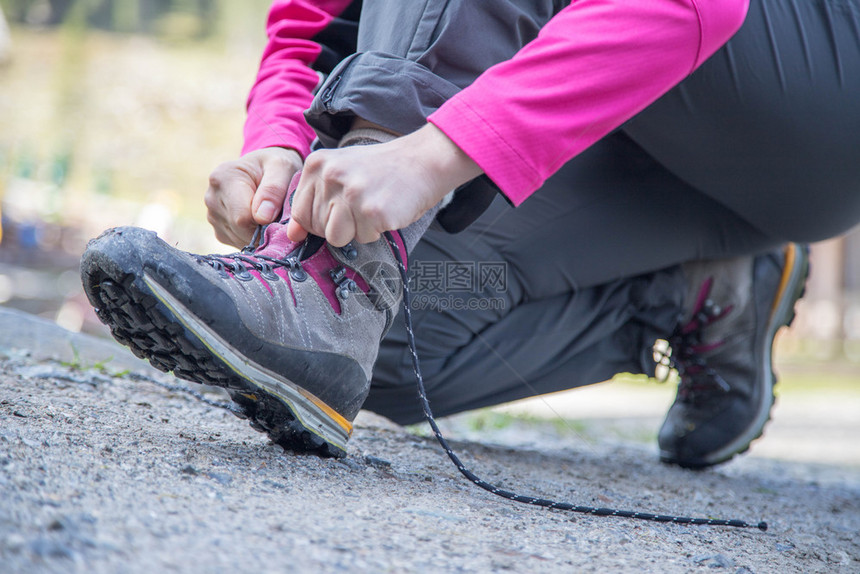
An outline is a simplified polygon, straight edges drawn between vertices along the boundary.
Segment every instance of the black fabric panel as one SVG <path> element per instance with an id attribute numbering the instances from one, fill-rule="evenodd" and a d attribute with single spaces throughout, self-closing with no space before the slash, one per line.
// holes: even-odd
<path id="1" fill-rule="evenodd" d="M 322 49 L 321 53 L 313 65 L 313 69 L 329 75 L 339 62 L 356 51 L 359 19 L 362 6 L 362 0 L 355 0 L 321 32 L 312 39 L 321 45 Z"/>

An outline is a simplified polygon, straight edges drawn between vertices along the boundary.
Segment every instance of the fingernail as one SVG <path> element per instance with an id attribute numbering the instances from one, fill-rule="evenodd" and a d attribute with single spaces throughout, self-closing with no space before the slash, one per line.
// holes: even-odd
<path id="1" fill-rule="evenodd" d="M 274 219 L 275 215 L 276 206 L 271 201 L 265 200 L 260 205 L 256 213 L 256 219 L 259 221 L 264 221 L 269 222 Z"/>

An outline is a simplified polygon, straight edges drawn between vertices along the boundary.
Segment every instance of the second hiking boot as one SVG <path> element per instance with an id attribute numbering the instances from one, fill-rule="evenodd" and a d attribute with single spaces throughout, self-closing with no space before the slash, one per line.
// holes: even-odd
<path id="1" fill-rule="evenodd" d="M 774 400 L 773 388 L 776 381 L 772 366 L 772 347 L 776 331 L 793 320 L 795 303 L 801 297 L 808 271 L 807 248 L 791 243 L 783 250 L 759 256 L 720 261 L 692 263 L 684 266 L 688 287 L 687 315 L 669 341 L 672 352 L 670 363 L 677 369 L 680 379 L 676 400 L 669 410 L 658 437 L 661 460 L 689 468 L 703 468 L 726 461 L 749 448 L 750 443 L 761 435 Z"/>

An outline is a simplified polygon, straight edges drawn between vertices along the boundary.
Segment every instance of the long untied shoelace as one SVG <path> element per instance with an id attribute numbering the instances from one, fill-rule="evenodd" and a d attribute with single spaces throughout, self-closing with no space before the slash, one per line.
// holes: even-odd
<path id="1" fill-rule="evenodd" d="M 667 523 L 750 528 L 755 527 L 763 531 L 767 531 L 768 525 L 764 521 L 754 524 L 738 519 L 720 519 L 676 516 L 601 507 L 593 507 L 518 494 L 504 489 L 487 482 L 476 475 L 463 464 L 442 434 L 434 418 L 427 398 L 416 347 L 412 323 L 407 271 L 398 245 L 389 232 L 385 232 L 385 236 L 396 258 L 403 286 L 403 303 L 407 337 L 412 359 L 413 369 L 424 414 L 436 438 L 452 462 L 466 478 L 479 487 L 491 493 L 506 499 L 534 506 L 600 516 L 613 516 Z"/>

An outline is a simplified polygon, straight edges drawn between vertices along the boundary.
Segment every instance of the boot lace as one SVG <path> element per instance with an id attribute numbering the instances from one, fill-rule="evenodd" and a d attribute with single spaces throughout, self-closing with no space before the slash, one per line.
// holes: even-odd
<path id="1" fill-rule="evenodd" d="M 730 387 L 723 377 L 707 364 L 705 356 L 723 345 L 724 341 L 703 342 L 703 333 L 712 325 L 727 316 L 732 310 L 733 306 L 721 307 L 709 298 L 714 279 L 709 278 L 703 284 L 698 295 L 690 320 L 677 328 L 667 340 L 668 348 L 655 350 L 655 359 L 658 365 L 664 367 L 665 374 L 659 379 L 665 383 L 673 369 L 677 372 L 680 380 L 678 388 L 678 397 L 682 402 L 689 403 L 712 397 L 714 393 L 726 393 L 730 391 Z"/>
<path id="2" fill-rule="evenodd" d="M 254 278 L 250 271 L 258 271 L 260 276 L 270 281 L 279 281 L 279 276 L 273 271 L 278 268 L 286 268 L 291 278 L 298 282 L 306 280 L 308 275 L 300 263 L 312 239 L 310 235 L 294 250 L 282 258 L 271 257 L 257 252 L 262 247 L 266 229 L 269 225 L 262 225 L 257 227 L 249 244 L 242 248 L 240 252 L 229 254 L 213 254 L 196 256 L 197 263 L 204 263 L 209 265 L 225 278 L 233 277 L 241 281 L 250 281 Z"/>
<path id="3" fill-rule="evenodd" d="M 586 506 L 519 494 L 502 488 L 486 481 L 476 475 L 462 463 L 442 434 L 433 416 L 426 393 L 417 352 L 411 315 L 410 290 L 406 268 L 399 247 L 389 232 L 385 232 L 385 237 L 389 244 L 396 259 L 403 284 L 403 308 L 407 334 L 407 339 L 411 355 L 414 374 L 417 382 L 418 392 L 425 416 L 436 438 L 450 459 L 463 476 L 479 487 L 497 496 L 517 502 L 547 508 L 600 516 L 613 516 L 667 523 L 719 526 L 729 526 L 743 528 L 755 527 L 763 531 L 767 530 L 768 526 L 766 522 L 752 523 L 737 519 L 724 519 L 689 517 L 658 514 L 629 510 Z M 728 312 L 717 313 L 720 318 Z M 718 320 L 712 317 L 711 322 Z"/>

